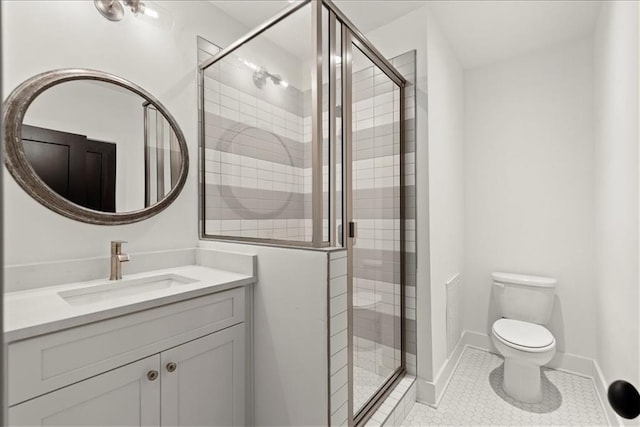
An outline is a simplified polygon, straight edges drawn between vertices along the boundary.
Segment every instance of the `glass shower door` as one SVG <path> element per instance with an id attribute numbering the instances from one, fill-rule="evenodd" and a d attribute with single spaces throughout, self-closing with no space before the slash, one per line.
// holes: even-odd
<path id="1" fill-rule="evenodd" d="M 353 43 L 351 47 L 351 98 L 352 137 L 351 142 L 351 217 L 352 225 L 350 245 L 352 260 L 353 347 L 353 410 L 356 415 L 367 411 L 387 384 L 403 369 L 402 355 L 401 258 L 401 188 L 400 87 L 390 78 Z"/>

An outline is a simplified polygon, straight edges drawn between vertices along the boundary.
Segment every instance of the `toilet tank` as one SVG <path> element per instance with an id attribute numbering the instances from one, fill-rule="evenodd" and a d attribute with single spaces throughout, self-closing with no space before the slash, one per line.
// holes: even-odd
<path id="1" fill-rule="evenodd" d="M 557 280 L 553 278 L 498 272 L 492 273 L 494 293 L 500 314 L 503 317 L 539 324 L 546 324 L 550 319 L 552 311 Z"/>

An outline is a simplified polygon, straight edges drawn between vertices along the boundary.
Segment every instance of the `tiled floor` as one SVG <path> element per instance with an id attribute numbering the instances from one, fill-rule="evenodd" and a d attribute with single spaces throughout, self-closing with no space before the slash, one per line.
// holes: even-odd
<path id="1" fill-rule="evenodd" d="M 393 391 L 386 398 L 383 404 L 377 410 L 370 419 L 366 422 L 365 427 L 370 427 L 391 426 L 400 425 L 402 420 L 404 420 L 409 411 L 414 406 L 416 397 L 416 390 L 415 377 L 406 374 L 395 387 Z"/>
<path id="2" fill-rule="evenodd" d="M 506 395 L 502 389 L 503 371 L 503 359 L 491 353 L 468 347 L 463 354 L 449 385 L 437 409 L 422 404 L 416 403 L 401 425 L 408 426 L 460 425 L 513 426 L 549 425 L 564 426 L 599 426 L 608 425 L 591 379 L 549 369 L 543 369 L 543 401 L 538 404 L 525 404 L 517 402 Z"/>
<path id="3" fill-rule="evenodd" d="M 376 373 L 358 366 L 354 366 L 353 370 L 354 386 L 353 394 L 354 398 L 354 411 L 357 411 L 378 389 L 385 382 L 386 378 L 380 376 Z"/>

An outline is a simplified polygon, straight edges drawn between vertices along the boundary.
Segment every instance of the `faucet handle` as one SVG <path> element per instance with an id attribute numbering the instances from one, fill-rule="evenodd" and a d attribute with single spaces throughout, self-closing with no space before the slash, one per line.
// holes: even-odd
<path id="1" fill-rule="evenodd" d="M 118 254 L 117 257 L 119 262 L 129 262 L 130 260 L 130 255 L 126 254 Z"/>
<path id="2" fill-rule="evenodd" d="M 115 241 L 111 241 L 111 251 L 114 252 L 114 251 L 117 252 L 121 250 L 122 244 L 127 243 L 128 242 L 121 240 L 113 240 Z"/>

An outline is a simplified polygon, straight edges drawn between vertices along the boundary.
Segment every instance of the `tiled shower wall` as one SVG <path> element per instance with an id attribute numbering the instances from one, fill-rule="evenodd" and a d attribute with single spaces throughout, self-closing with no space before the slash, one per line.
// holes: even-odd
<path id="1" fill-rule="evenodd" d="M 346 249 L 328 252 L 328 260 L 329 272 L 328 276 L 329 320 L 329 383 L 330 387 L 329 396 L 329 414 L 331 426 L 340 426 L 347 425 L 348 409 L 348 347 L 347 288 L 347 253 Z"/>
<path id="2" fill-rule="evenodd" d="M 253 86 L 252 73 L 236 56 L 215 69 L 209 68 L 205 78 L 205 197 L 205 230 L 207 235 L 237 236 L 309 241 L 311 237 L 311 127 L 309 91 L 302 92 L 290 86 L 285 90 L 268 82 L 262 90 Z M 392 96 L 391 87 L 378 87 L 379 97 L 374 98 L 376 83 L 384 85 L 384 79 L 371 68 L 354 77 L 356 84 L 353 111 L 355 125 L 354 180 L 354 209 L 358 223 L 357 258 L 363 261 L 354 265 L 354 292 L 376 290 L 383 298 L 376 308 L 360 310 L 360 323 L 356 312 L 354 344 L 365 348 L 374 343 L 382 343 L 384 362 L 373 365 L 373 370 L 385 375 L 393 368 L 399 345 L 397 333 L 376 331 L 375 323 L 384 317 L 393 319 L 389 323 L 399 322 L 400 312 L 398 307 L 400 255 L 398 233 L 401 226 L 405 228 L 405 325 L 407 370 L 411 375 L 416 373 L 415 284 L 415 55 L 414 50 L 391 60 L 408 81 L 404 103 L 405 123 L 405 219 L 402 223 L 397 213 L 399 192 L 399 155 L 391 111 L 399 108 L 399 97 Z M 346 350 L 343 345 L 346 328 L 346 276 L 332 274 L 330 282 L 331 420 L 334 426 L 345 422 Z M 216 46 L 199 39 L 199 60 L 204 61 L 217 52 Z M 346 252 L 331 253 L 331 266 L 342 262 Z M 323 172 L 326 190 L 327 167 Z M 339 172 L 337 188 L 342 188 Z M 369 76 L 372 88 L 366 87 Z M 322 123 L 328 122 L 325 112 Z"/>
<path id="3" fill-rule="evenodd" d="M 400 140 L 399 89 L 381 70 L 372 65 L 353 74 L 353 160 L 353 215 L 358 227 L 357 237 L 354 243 L 354 365 L 376 374 L 381 378 L 362 377 L 362 383 L 382 383 L 400 364 L 400 217 Z M 362 399 L 356 399 L 356 405 L 362 404 Z"/>
<path id="4" fill-rule="evenodd" d="M 252 73 L 237 57 L 231 56 L 208 69 L 205 78 L 205 230 L 207 235 L 239 236 L 306 241 L 311 240 L 311 138 L 310 93 L 290 86 L 286 89 L 273 85 L 269 80 L 261 90 L 253 84 Z M 384 299 L 374 310 L 359 310 L 362 321 L 356 316 L 355 344 L 369 349 L 373 341 L 387 344 L 384 350 L 386 362 L 377 364 L 382 371 L 393 365 L 389 359 L 394 357 L 392 332 L 383 335 L 375 329 L 374 319 L 390 325 L 399 317 L 395 301 L 399 296 L 400 255 L 397 237 L 400 221 L 397 215 L 399 156 L 397 141 L 393 140 L 393 109 L 400 99 L 394 99 L 389 80 L 373 67 L 355 73 L 353 116 L 355 124 L 354 143 L 354 211 L 359 224 L 355 259 L 361 262 L 354 264 L 354 291 L 377 291 Z M 415 52 L 411 51 L 392 59 L 392 63 L 409 82 L 405 91 L 405 221 L 405 323 L 408 372 L 415 374 L 416 335 L 415 326 L 415 84 Z M 205 61 L 218 51 L 217 46 L 199 38 L 199 61 Z M 327 123 L 325 111 L 322 123 Z M 323 174 L 326 186 L 327 170 Z M 395 320 L 383 320 L 391 315 Z M 341 200 L 341 191 L 336 198 Z"/>
<path id="5" fill-rule="evenodd" d="M 374 66 L 354 73 L 354 163 L 353 167 L 354 185 L 354 217 L 358 224 L 358 235 L 354 249 L 354 300 L 360 295 L 376 295 L 381 297 L 380 301 L 362 308 L 354 308 L 354 363 L 358 366 L 386 378 L 398 364 L 400 309 L 400 251 L 399 230 L 401 225 L 405 226 L 405 326 L 407 371 L 414 376 L 416 371 L 415 304 L 415 88 L 415 52 L 412 51 L 392 59 L 392 63 L 408 81 L 404 103 L 405 123 L 405 219 L 403 225 L 399 215 L 399 154 L 397 114 L 399 103 L 398 91 L 393 91 L 392 83 Z"/>
<path id="6" fill-rule="evenodd" d="M 253 83 L 253 70 L 242 62 L 240 57 L 231 54 L 205 70 L 204 121 L 205 126 L 204 155 L 205 235 L 213 235 L 303 241 L 311 234 L 311 197 L 310 193 L 311 157 L 310 131 L 306 130 L 303 109 L 304 96 L 302 91 L 290 85 L 286 88 L 273 84 L 269 78 L 261 89 Z M 205 47 L 208 42 L 200 39 L 199 61 L 210 59 L 212 52 Z"/>

